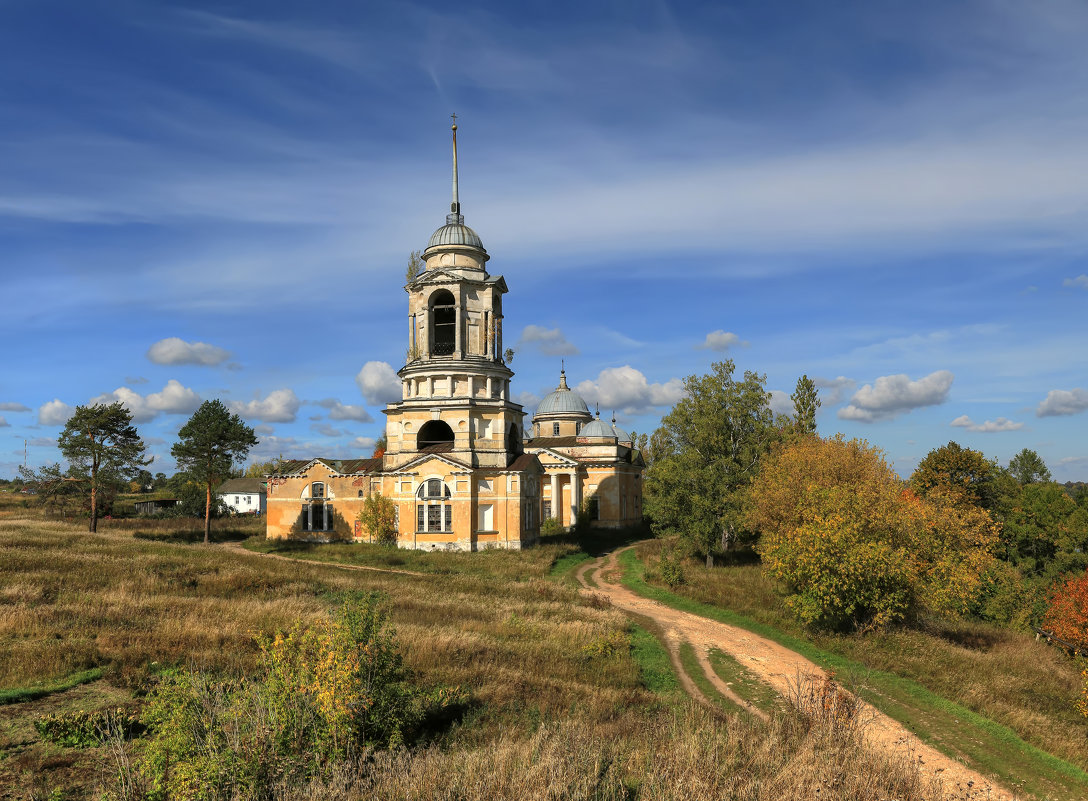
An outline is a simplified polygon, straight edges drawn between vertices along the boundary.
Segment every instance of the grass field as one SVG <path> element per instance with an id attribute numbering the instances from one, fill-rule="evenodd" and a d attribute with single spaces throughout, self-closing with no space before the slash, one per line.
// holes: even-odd
<path id="1" fill-rule="evenodd" d="M 32 724 L 40 714 L 119 707 L 138 712 L 141 694 L 165 665 L 192 665 L 211 671 L 243 673 L 252 669 L 256 654 L 253 637 L 325 615 L 343 593 L 372 588 L 383 593 L 407 663 L 420 686 L 460 685 L 471 689 L 472 704 L 462 718 L 424 744 L 348 766 L 319 787 L 292 789 L 283 798 L 430 798 L 439 782 L 455 798 L 622 798 L 661 799 L 722 796 L 750 799 L 811 798 L 819 788 L 833 788 L 843 799 L 937 798 L 906 763 L 867 752 L 850 733 L 821 730 L 788 710 L 763 723 L 746 714 L 714 715 L 683 702 L 666 656 L 654 637 L 599 601 L 581 596 L 561 578 L 580 557 L 578 546 L 561 541 L 520 553 L 414 554 L 365 545 L 296 550 L 314 563 L 286 562 L 236 548 L 189 543 L 192 526 L 154 532 L 113 524 L 92 536 L 75 524 L 28 518 L 15 513 L 0 518 L 0 695 L 12 702 L 0 705 L 0 798 L 92 798 L 112 781 L 111 763 L 102 748 L 66 748 L 40 740 Z M 421 576 L 336 569 L 319 559 L 385 564 L 426 574 Z M 250 540 L 256 551 L 269 545 Z"/>

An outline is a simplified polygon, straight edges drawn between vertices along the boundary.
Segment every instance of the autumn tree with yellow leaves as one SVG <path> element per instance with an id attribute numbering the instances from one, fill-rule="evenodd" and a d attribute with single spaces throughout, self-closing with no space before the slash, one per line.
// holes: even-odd
<path id="1" fill-rule="evenodd" d="M 997 528 L 987 512 L 964 502 L 960 493 L 932 491 L 924 499 L 905 486 L 885 460 L 881 451 L 863 440 L 847 440 L 840 435 L 833 438 L 806 437 L 785 442 L 763 459 L 759 473 L 748 491 L 747 525 L 762 534 L 757 546 L 765 569 L 787 589 L 787 605 L 804 624 L 839 630 L 877 628 L 909 618 L 922 609 L 940 613 L 965 611 L 979 590 L 981 575 L 992 562 L 991 551 L 997 539 Z"/>

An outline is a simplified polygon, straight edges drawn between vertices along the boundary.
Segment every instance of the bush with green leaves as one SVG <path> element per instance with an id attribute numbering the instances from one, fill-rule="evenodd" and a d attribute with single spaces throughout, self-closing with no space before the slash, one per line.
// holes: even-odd
<path id="1" fill-rule="evenodd" d="M 127 786 L 143 786 L 141 796 L 153 801 L 180 798 L 224 799 L 240 797 L 267 798 L 276 787 L 296 786 L 328 772 L 335 765 L 368 749 L 400 746 L 426 723 L 446 719 L 468 703 L 468 693 L 456 687 L 427 692 L 411 685 L 386 616 L 374 592 L 347 601 L 336 615 L 308 627 L 298 624 L 289 631 L 258 639 L 261 655 L 257 674 L 247 677 L 220 677 L 189 669 L 168 672 L 150 694 L 140 719 L 148 735 L 139 745 L 134 778 L 126 777 Z"/>
<path id="2" fill-rule="evenodd" d="M 33 725 L 43 740 L 68 748 L 90 748 L 99 746 L 103 743 L 111 729 L 130 730 L 134 722 L 132 717 L 122 708 L 95 711 L 77 710 L 55 713 L 39 717 Z"/>

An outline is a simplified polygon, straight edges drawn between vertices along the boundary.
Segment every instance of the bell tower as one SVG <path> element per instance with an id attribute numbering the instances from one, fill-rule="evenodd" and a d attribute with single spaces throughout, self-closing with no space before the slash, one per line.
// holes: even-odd
<path id="1" fill-rule="evenodd" d="M 504 362 L 502 297 L 508 290 L 503 277 L 490 275 L 485 267 L 490 257 L 476 232 L 465 224 L 459 200 L 457 148 L 457 122 L 452 125 L 453 157 L 452 203 L 444 225 L 435 231 L 422 255 L 425 269 L 404 287 L 409 296 L 406 364 L 398 371 L 402 384 L 402 400 L 387 406 L 387 450 L 383 458 L 383 470 L 395 471 L 424 453 L 442 453 L 468 467 L 505 469 L 522 451 L 524 408 L 510 400 L 510 380 L 514 374 Z"/>

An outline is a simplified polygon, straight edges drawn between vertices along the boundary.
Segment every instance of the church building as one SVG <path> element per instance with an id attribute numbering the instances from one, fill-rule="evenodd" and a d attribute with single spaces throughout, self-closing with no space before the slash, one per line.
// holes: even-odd
<path id="1" fill-rule="evenodd" d="M 554 516 L 562 525 L 573 525 L 581 508 L 599 525 L 624 526 L 641 520 L 641 457 L 624 431 L 591 416 L 585 401 L 568 388 L 563 372 L 557 389 L 540 403 L 527 432 L 524 407 L 510 399 L 513 371 L 503 362 L 503 296 L 508 290 L 504 277 L 487 273 L 488 254 L 476 232 L 466 225 L 459 204 L 456 131 L 453 125 L 453 200 L 444 225 L 435 231 L 422 255 L 424 269 L 404 287 L 409 296 L 406 364 L 399 370 L 403 398 L 385 407 L 387 448 L 382 457 L 345 460 L 318 458 L 285 462 L 267 481 L 267 537 L 318 540 L 369 540 L 371 536 L 356 519 L 367 496 L 380 493 L 394 502 L 398 545 L 406 548 L 474 551 L 493 547 L 519 549 L 537 541 L 542 519 Z"/>

